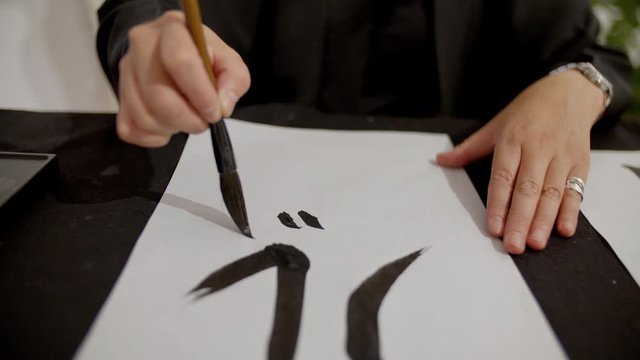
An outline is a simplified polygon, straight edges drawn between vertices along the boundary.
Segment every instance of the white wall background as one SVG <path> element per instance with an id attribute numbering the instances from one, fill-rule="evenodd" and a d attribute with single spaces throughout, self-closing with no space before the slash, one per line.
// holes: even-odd
<path id="1" fill-rule="evenodd" d="M 101 0 L 0 0 L 0 109 L 18 109 L 51 111 L 116 112 L 117 104 L 108 82 L 103 74 L 95 51 L 96 9 Z"/>

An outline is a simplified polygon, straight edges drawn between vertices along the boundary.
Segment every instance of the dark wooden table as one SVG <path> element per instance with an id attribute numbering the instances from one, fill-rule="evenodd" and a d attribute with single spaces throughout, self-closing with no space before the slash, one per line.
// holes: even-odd
<path id="1" fill-rule="evenodd" d="M 72 357 L 116 281 L 137 239 L 156 206 L 174 170 L 187 137 L 177 134 L 165 148 L 150 150 L 124 144 L 115 136 L 114 116 L 109 114 L 73 114 L 0 111 L 0 151 L 48 152 L 58 154 L 59 176 L 43 193 L 0 220 L 0 359 L 66 359 Z M 569 240 L 553 236 L 547 250 L 514 257 L 515 262 L 541 307 L 568 355 L 573 358 L 640 358 L 640 289 L 603 238 L 581 215 L 577 235 Z M 406 119 L 329 115 L 305 108 L 281 105 L 264 105 L 242 109 L 235 116 L 241 119 L 289 126 L 340 129 L 406 130 L 448 133 L 457 143 L 480 126 L 477 121 L 456 119 Z M 603 149 L 640 149 L 640 123 L 623 122 L 612 129 L 592 136 L 593 147 Z M 468 167 L 468 172 L 481 196 L 485 198 L 491 159 L 484 159 Z"/>

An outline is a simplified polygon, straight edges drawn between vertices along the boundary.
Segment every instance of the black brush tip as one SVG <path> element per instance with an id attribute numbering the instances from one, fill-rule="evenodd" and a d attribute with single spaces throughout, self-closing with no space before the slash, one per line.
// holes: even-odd
<path id="1" fill-rule="evenodd" d="M 250 238 L 253 238 L 251 231 L 249 226 L 248 225 L 243 229 L 241 230 L 244 235 Z"/>
<path id="2" fill-rule="evenodd" d="M 225 205 L 231 217 L 238 228 L 242 233 L 248 237 L 253 238 L 249 225 L 245 203 L 241 183 L 237 172 L 233 171 L 225 174 L 220 174 L 220 185 Z"/>

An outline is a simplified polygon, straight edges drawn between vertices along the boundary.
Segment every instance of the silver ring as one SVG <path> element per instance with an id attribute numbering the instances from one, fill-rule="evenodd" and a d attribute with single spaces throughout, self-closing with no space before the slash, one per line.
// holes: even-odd
<path id="1" fill-rule="evenodd" d="M 580 195 L 580 200 L 582 203 L 584 196 L 584 191 L 585 185 L 584 181 L 580 178 L 575 176 L 571 176 L 567 178 L 565 186 L 566 189 L 572 190 L 576 192 Z"/>

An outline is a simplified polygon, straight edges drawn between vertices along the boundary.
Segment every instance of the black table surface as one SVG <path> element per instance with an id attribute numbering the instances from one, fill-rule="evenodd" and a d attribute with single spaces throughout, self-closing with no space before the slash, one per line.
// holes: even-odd
<path id="1" fill-rule="evenodd" d="M 72 357 L 119 276 L 137 239 L 158 203 L 179 159 L 187 136 L 177 134 L 165 148 L 143 149 L 120 142 L 115 133 L 114 114 L 46 113 L 0 110 L 0 151 L 44 152 L 58 154 L 59 174 L 57 180 L 36 197 L 0 220 L 0 359 L 66 359 Z M 529 251 L 513 259 L 569 357 L 574 358 L 640 358 L 640 289 L 603 237 L 581 215 L 577 233 L 571 240 L 553 236 L 547 249 L 541 252 Z M 456 143 L 481 126 L 477 121 L 458 119 L 405 119 L 323 114 L 311 109 L 287 105 L 272 104 L 244 108 L 236 113 L 236 118 L 285 126 L 338 129 L 362 129 L 438 132 L 449 134 Z M 640 150 L 640 124 L 623 122 L 610 130 L 592 134 L 592 148 L 597 149 Z M 467 171 L 482 198 L 486 197 L 490 160 L 486 158 L 467 167 Z"/>

